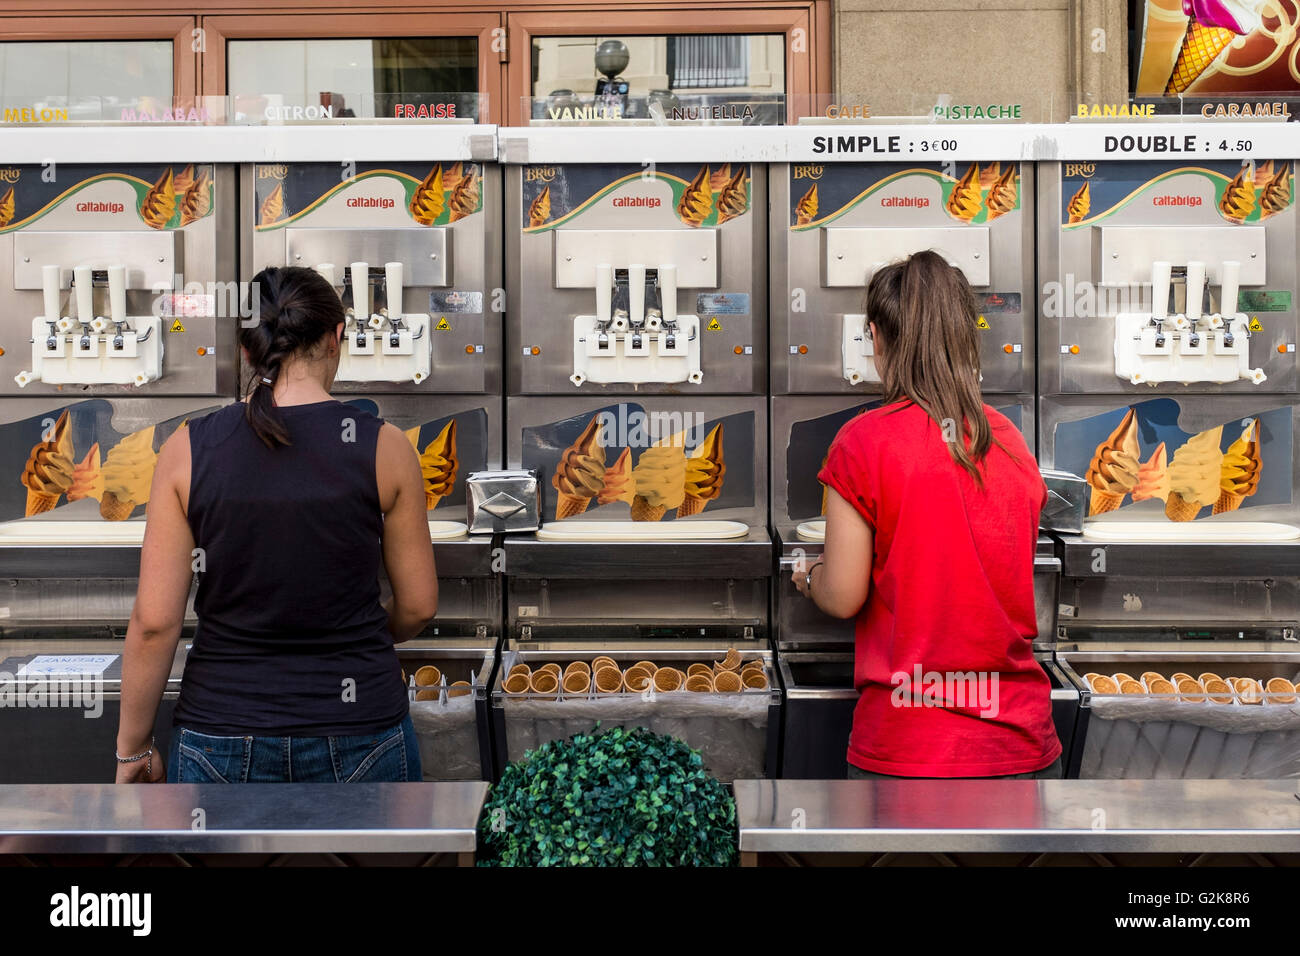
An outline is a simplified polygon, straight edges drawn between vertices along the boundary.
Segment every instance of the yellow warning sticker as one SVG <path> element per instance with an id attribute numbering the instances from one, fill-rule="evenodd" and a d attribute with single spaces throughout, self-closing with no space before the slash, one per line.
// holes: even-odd
<path id="1" fill-rule="evenodd" d="M 990 329 L 990 326 L 986 319 L 983 315 L 979 315 L 977 321 L 977 327 L 982 330 L 986 330 Z"/>
<path id="2" fill-rule="evenodd" d="M 717 317 L 713 317 L 705 328 L 709 331 L 722 331 L 722 325 Z"/>
<path id="3" fill-rule="evenodd" d="M 442 316 L 435 328 L 439 331 L 446 331 L 451 329 L 451 327 L 446 317 L 447 316 Z"/>
<path id="4" fill-rule="evenodd" d="M 1257 317 L 1252 317 L 1248 327 L 1250 332 L 1263 331 L 1262 325 Z"/>
<path id="5" fill-rule="evenodd" d="M 186 330 L 179 318 L 174 320 L 169 329 L 170 332 L 175 333 L 184 333 Z"/>

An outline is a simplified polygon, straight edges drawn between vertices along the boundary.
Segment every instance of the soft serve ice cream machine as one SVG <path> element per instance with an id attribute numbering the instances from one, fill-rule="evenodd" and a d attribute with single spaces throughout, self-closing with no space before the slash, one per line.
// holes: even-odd
<path id="1" fill-rule="evenodd" d="M 544 163 L 531 154 L 529 164 L 507 166 L 507 221 L 516 225 L 508 233 L 508 374 L 511 394 L 648 393 L 751 394 L 766 389 L 765 221 L 766 176 L 763 167 L 751 163 L 706 162 L 639 165 Z M 587 131 L 575 128 L 564 135 L 583 138 Z"/>
<path id="2" fill-rule="evenodd" d="M 1033 390 L 1033 217 L 1026 211 L 1034 192 L 1034 172 L 1031 164 L 992 161 L 946 163 L 853 163 L 797 162 L 772 166 L 772 390 L 777 394 L 860 392 L 879 388 L 864 308 L 864 289 L 877 268 L 923 250 L 934 250 L 964 273 L 976 296 L 981 346 L 982 387 L 986 392 L 1025 393 Z"/>
<path id="3" fill-rule="evenodd" d="M 1164 163 L 1125 161 L 1041 164 L 1042 391 L 1063 394 L 1110 392 L 1293 392 L 1296 387 L 1296 218 L 1293 195 L 1294 161 L 1254 159 Z"/>
<path id="4" fill-rule="evenodd" d="M 239 288 L 234 276 L 233 210 L 219 199 L 233 194 L 233 169 L 205 164 L 99 167 L 69 165 L 8 167 L 0 184 L 0 291 L 9 317 L 0 350 L 0 394 L 41 395 L 73 387 L 88 394 L 217 395 L 231 392 L 235 380 L 234 319 L 239 313 Z"/>
<path id="5" fill-rule="evenodd" d="M 255 164 L 243 168 L 245 235 L 252 236 L 243 253 L 243 268 L 250 276 L 267 265 L 298 266 L 315 269 L 339 292 L 345 307 L 345 329 L 335 392 L 380 392 L 492 393 L 500 388 L 500 248 L 498 227 L 490 211 L 499 208 L 500 173 L 496 166 L 466 159 L 439 162 L 359 163 L 346 178 L 333 163 Z"/>

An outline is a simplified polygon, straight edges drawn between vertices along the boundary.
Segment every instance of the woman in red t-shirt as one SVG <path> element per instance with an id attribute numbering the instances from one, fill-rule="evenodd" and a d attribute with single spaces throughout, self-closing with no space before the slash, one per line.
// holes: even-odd
<path id="1" fill-rule="evenodd" d="M 983 403 L 979 389 L 979 341 L 972 292 L 962 273 L 928 250 L 875 272 L 866 291 L 866 312 L 883 393 L 883 406 L 853 418 L 838 433 L 819 478 L 828 488 L 825 550 L 822 560 L 794 576 L 795 585 L 828 615 L 856 619 L 855 686 L 860 693 L 847 751 L 850 777 L 1060 777 L 1060 747 L 1051 718 L 1049 681 L 1031 653 L 1036 624 L 1032 575 L 1039 514 L 1047 493 L 1034 459 L 1018 430 L 1003 416 Z"/>

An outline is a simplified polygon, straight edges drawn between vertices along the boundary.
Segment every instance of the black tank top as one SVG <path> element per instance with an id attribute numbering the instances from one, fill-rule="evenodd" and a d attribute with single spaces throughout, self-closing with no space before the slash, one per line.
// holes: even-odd
<path id="1" fill-rule="evenodd" d="M 240 401 L 189 423 L 192 471 L 187 515 L 201 561 L 195 607 L 199 623 L 185 669 L 173 723 L 207 734 L 230 736 L 320 736 L 372 734 L 399 723 L 408 714 L 408 699 L 379 590 L 383 518 L 378 497 L 375 454 L 382 420 L 337 400 L 277 408 L 293 444 L 271 449 L 260 441 L 245 419 L 245 404 Z"/>

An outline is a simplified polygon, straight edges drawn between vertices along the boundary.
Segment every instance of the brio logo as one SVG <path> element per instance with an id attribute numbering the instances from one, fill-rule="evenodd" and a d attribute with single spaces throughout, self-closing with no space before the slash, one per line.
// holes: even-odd
<path id="1" fill-rule="evenodd" d="M 283 164 L 259 164 L 257 167 L 257 179 L 270 179 L 283 180 L 287 174 L 287 167 Z"/>
<path id="2" fill-rule="evenodd" d="M 552 167 L 548 167 L 530 166 L 526 171 L 526 181 L 532 182 L 537 181 L 550 182 L 555 178 L 556 170 Z"/>
<path id="3" fill-rule="evenodd" d="M 0 182 L 12 183 L 17 182 L 21 174 L 21 169 L 13 167 L 0 167 Z"/>
<path id="4" fill-rule="evenodd" d="M 794 180 L 805 179 L 819 180 L 823 174 L 825 168 L 821 165 L 795 165 L 793 169 L 793 176 Z"/>
<path id="5" fill-rule="evenodd" d="M 1066 177 L 1071 177 L 1080 176 L 1085 178 L 1090 177 L 1095 173 L 1096 163 L 1066 163 L 1064 169 Z"/>

